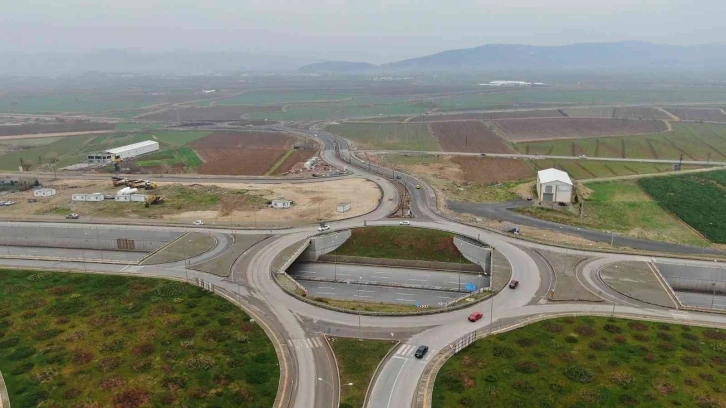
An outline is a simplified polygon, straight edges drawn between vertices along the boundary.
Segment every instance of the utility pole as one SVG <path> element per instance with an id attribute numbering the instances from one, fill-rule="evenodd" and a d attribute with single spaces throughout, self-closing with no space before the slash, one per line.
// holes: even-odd
<path id="1" fill-rule="evenodd" d="M 611 230 L 611 242 L 610 240 L 611 247 L 615 246 L 613 245 L 614 239 L 614 231 Z"/>
<path id="2" fill-rule="evenodd" d="M 679 171 L 680 171 L 682 167 L 683 156 L 682 152 L 680 155 L 679 164 Z"/>
<path id="3" fill-rule="evenodd" d="M 712 282 L 712 286 L 713 292 L 712 296 L 711 309 L 713 309 L 715 298 L 715 291 L 716 291 L 715 287 L 716 283 L 714 282 Z"/>
<path id="4" fill-rule="evenodd" d="M 359 310 L 358 317 L 359 335 L 359 339 L 362 339 L 361 320 L 361 310 Z M 358 294 L 357 296 L 359 303 L 360 301 L 360 289 L 362 282 L 362 277 L 360 277 L 359 280 L 358 290 Z"/>

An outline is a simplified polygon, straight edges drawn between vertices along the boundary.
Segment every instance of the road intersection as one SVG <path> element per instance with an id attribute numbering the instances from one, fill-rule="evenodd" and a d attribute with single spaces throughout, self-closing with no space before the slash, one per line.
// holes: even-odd
<path id="1" fill-rule="evenodd" d="M 333 356 L 322 335 L 331 334 L 370 338 L 395 338 L 402 342 L 383 364 L 370 390 L 367 407 L 419 407 L 416 396 L 418 387 L 426 368 L 438 351 L 446 349 L 452 342 L 473 331 L 482 331 L 504 322 L 565 313 L 602 314 L 611 312 L 637 317 L 658 319 L 684 323 L 726 327 L 726 316 L 658 307 L 617 293 L 597 278 L 597 269 L 608 263 L 624 261 L 652 261 L 652 257 L 574 250 L 523 241 L 513 237 L 454 222 L 437 211 L 435 192 L 425 183 L 409 175 L 361 162 L 350 153 L 347 141 L 315 127 L 309 131 L 293 130 L 320 138 L 325 147 L 321 154 L 326 161 L 341 167 L 353 168 L 356 175 L 370 179 L 381 187 L 383 197 L 376 211 L 362 217 L 330 223 L 332 229 L 343 229 L 368 225 L 397 225 L 398 221 L 388 219 L 399 201 L 398 192 L 388 178 L 398 176 L 410 194 L 414 226 L 441 229 L 482 241 L 495 248 L 508 259 L 512 268 L 512 278 L 522 282 L 516 290 L 505 289 L 491 298 L 471 307 L 439 314 L 407 316 L 363 316 L 320 308 L 288 295 L 274 280 L 270 270 L 277 255 L 286 248 L 318 233 L 316 226 L 268 231 L 273 237 L 252 247 L 237 260 L 229 277 L 221 277 L 187 269 L 186 263 L 198 263 L 222 253 L 228 246 L 228 235 L 234 231 L 219 229 L 197 229 L 214 235 L 219 244 L 213 250 L 189 260 L 159 265 L 126 265 L 23 259 L 0 259 L 0 265 L 21 268 L 43 268 L 104 273 L 121 273 L 139 276 L 155 276 L 194 281 L 201 279 L 214 285 L 231 299 L 236 299 L 267 328 L 279 356 L 282 374 L 276 407 L 314 408 L 337 407 L 340 387 Z M 550 271 L 542 269 L 531 255 L 530 249 L 545 249 L 553 252 L 578 254 L 599 259 L 585 265 L 581 273 L 584 285 L 604 300 L 598 303 L 551 303 L 544 296 L 552 286 L 553 278 Z M 412 347 L 425 343 L 431 348 L 426 359 L 418 360 L 411 356 Z M 146 228 L 183 232 L 185 228 L 166 226 L 128 226 L 109 227 L 129 230 Z M 103 228 L 102 226 L 85 224 L 49 223 L 46 228 Z M 472 311 L 482 311 L 486 316 L 474 324 L 465 319 Z M 707 265 L 713 262 L 680 260 L 687 265 Z M 258 230 L 238 230 L 238 234 L 260 234 Z M 16 223 L 2 223 L 1 229 Z M 368 384 L 354 384 L 364 388 Z"/>

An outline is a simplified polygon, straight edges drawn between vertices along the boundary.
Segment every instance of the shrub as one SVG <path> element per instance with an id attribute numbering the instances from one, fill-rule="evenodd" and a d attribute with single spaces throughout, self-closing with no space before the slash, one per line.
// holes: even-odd
<path id="1" fill-rule="evenodd" d="M 626 337 L 621 335 L 617 335 L 619 336 L 615 336 L 613 339 L 615 342 L 621 344 L 626 343 Z"/>
<path id="2" fill-rule="evenodd" d="M 711 329 L 703 331 L 705 332 L 702 333 L 707 337 L 714 340 L 726 340 L 726 332 L 719 330 Z"/>
<path id="3" fill-rule="evenodd" d="M 686 365 L 693 366 L 701 366 L 704 364 L 703 360 L 697 357 L 691 356 L 682 356 L 681 359 Z"/>
<path id="4" fill-rule="evenodd" d="M 515 369 L 520 372 L 530 374 L 537 373 L 539 370 L 539 368 L 536 363 L 535 363 L 531 361 L 523 361 L 515 364 Z"/>
<path id="5" fill-rule="evenodd" d="M 608 344 L 602 341 L 594 341 L 589 344 L 590 348 L 597 351 L 601 351 L 606 350 L 609 348 Z"/>
<path id="6" fill-rule="evenodd" d="M 670 331 L 671 328 L 670 325 L 660 323 L 662 324 L 658 324 L 657 329 L 663 331 Z"/>
<path id="7" fill-rule="evenodd" d="M 31 356 L 36 353 L 35 347 L 27 346 L 22 346 L 15 349 L 9 354 L 5 357 L 9 360 L 21 360 Z"/>
<path id="8" fill-rule="evenodd" d="M 614 324 L 608 323 L 603 326 L 604 330 L 610 333 L 616 334 L 622 332 L 622 328 Z"/>
<path id="9" fill-rule="evenodd" d="M 681 335 L 682 338 L 692 341 L 698 341 L 699 339 L 700 338 L 696 335 L 692 333 L 688 332 L 682 332 Z M 688 327 L 686 326 L 685 326 L 683 327 Z"/>
<path id="10" fill-rule="evenodd" d="M 659 349 L 665 351 L 672 351 L 676 349 L 676 348 L 672 343 L 668 342 L 663 342 L 658 345 L 658 347 Z"/>
<path id="11" fill-rule="evenodd" d="M 37 382 L 42 384 L 50 382 L 54 380 L 59 374 L 55 368 L 50 367 L 48 368 L 44 368 L 37 372 L 33 375 L 33 379 Z"/>
<path id="12" fill-rule="evenodd" d="M 183 328 L 176 330 L 174 334 L 177 338 L 184 339 L 188 339 L 193 338 L 196 332 L 195 329 L 191 328 Z"/>
<path id="13" fill-rule="evenodd" d="M 121 358 L 117 357 L 108 357 L 101 360 L 98 364 L 99 369 L 103 372 L 109 372 L 119 367 L 122 362 Z"/>
<path id="14" fill-rule="evenodd" d="M 48 340 L 57 336 L 61 333 L 63 333 L 63 330 L 57 329 L 44 329 L 46 330 L 41 330 L 35 333 L 33 337 L 33 339 L 41 341 L 44 340 Z"/>
<path id="15" fill-rule="evenodd" d="M 137 346 L 133 349 L 133 352 L 135 356 L 147 356 L 151 354 L 155 351 L 155 348 L 153 344 L 149 343 L 144 343 Z"/>
<path id="16" fill-rule="evenodd" d="M 529 382 L 525 380 L 517 379 L 512 382 L 512 388 L 522 392 L 531 392 L 535 390 L 535 387 Z"/>
<path id="17" fill-rule="evenodd" d="M 691 342 L 687 342 L 682 345 L 682 347 L 686 350 L 695 353 L 700 353 L 701 350 L 699 345 L 696 343 Z"/>
<path id="18" fill-rule="evenodd" d="M 110 377 L 102 378 L 99 382 L 99 387 L 105 391 L 109 391 L 121 387 L 125 384 L 125 380 L 123 378 L 116 376 Z"/>
<path id="19" fill-rule="evenodd" d="M 638 341 L 644 342 L 649 340 L 649 338 L 648 336 L 641 333 L 634 333 L 633 336 L 634 339 Z"/>
<path id="20" fill-rule="evenodd" d="M 535 344 L 535 342 L 533 339 L 529 338 L 519 338 L 521 339 L 517 339 L 516 342 L 519 346 L 524 347 L 529 347 Z"/>
<path id="21" fill-rule="evenodd" d="M 654 381 L 653 385 L 656 390 L 662 394 L 667 395 L 674 393 L 676 391 L 676 387 L 672 384 L 667 381 L 661 379 Z"/>
<path id="22" fill-rule="evenodd" d="M 696 397 L 696 404 L 701 408 L 721 408 L 721 403 L 719 399 L 712 397 L 708 395 L 700 395 Z"/>
<path id="23" fill-rule="evenodd" d="M 620 387 L 626 388 L 632 384 L 634 379 L 632 375 L 628 372 L 624 371 L 615 371 L 611 372 L 609 376 L 611 381 L 617 385 L 622 386 Z"/>
<path id="24" fill-rule="evenodd" d="M 13 338 L 8 338 L 4 340 L 0 341 L 0 349 L 5 349 L 13 347 L 18 344 L 19 344 L 21 339 L 17 337 L 11 337 Z"/>
<path id="25" fill-rule="evenodd" d="M 489 374 L 484 377 L 485 382 L 494 383 L 497 381 L 497 376 L 493 374 Z"/>
<path id="26" fill-rule="evenodd" d="M 699 376 L 702 380 L 710 382 L 712 382 L 714 381 L 714 377 L 712 374 L 708 373 L 700 373 Z"/>
<path id="27" fill-rule="evenodd" d="M 624 405 L 629 406 L 634 406 L 639 405 L 639 401 L 634 397 L 630 395 L 624 394 L 619 397 L 619 402 Z"/>
<path id="28" fill-rule="evenodd" d="M 665 332 L 661 331 L 660 330 L 657 334 L 657 337 L 663 340 L 667 341 L 671 341 L 673 338 L 671 335 Z"/>
<path id="29" fill-rule="evenodd" d="M 149 360 L 141 360 L 134 362 L 132 365 L 132 369 L 137 372 L 145 372 L 152 368 L 152 362 Z"/>
<path id="30" fill-rule="evenodd" d="M 551 333 L 558 333 L 562 331 L 562 326 L 558 324 L 554 323 L 549 323 L 544 326 L 545 330 L 546 330 Z"/>
<path id="31" fill-rule="evenodd" d="M 214 359 L 208 356 L 202 355 L 198 355 L 191 358 L 187 361 L 186 365 L 189 370 L 196 371 L 204 371 L 209 369 L 214 366 Z"/>
<path id="32" fill-rule="evenodd" d="M 150 401 L 150 393 L 144 390 L 137 388 L 132 388 L 124 391 L 114 397 L 114 401 L 116 408 L 135 408 L 140 407 Z"/>
<path id="33" fill-rule="evenodd" d="M 632 321 L 628 323 L 628 325 L 632 330 L 637 331 L 647 331 L 649 327 L 645 324 L 641 322 L 636 321 Z"/>
<path id="34" fill-rule="evenodd" d="M 122 339 L 114 339 L 103 343 L 100 348 L 100 351 L 105 352 L 115 352 L 119 351 L 124 348 L 125 344 L 126 344 L 124 340 Z"/>
<path id="35" fill-rule="evenodd" d="M 473 397 L 468 396 L 464 396 L 459 400 L 459 404 L 462 406 L 467 407 L 475 407 L 477 402 Z"/>
<path id="36" fill-rule="evenodd" d="M 563 383 L 559 382 L 553 382 L 548 385 L 548 388 L 552 391 L 556 393 L 561 393 L 564 391 L 565 387 Z"/>
<path id="37" fill-rule="evenodd" d="M 69 388 L 68 390 L 67 388 L 63 395 L 66 400 L 70 400 L 74 399 L 80 395 L 81 391 L 76 388 Z"/>
<path id="38" fill-rule="evenodd" d="M 589 337 L 593 336 L 596 334 L 596 330 L 593 328 L 589 326 L 581 325 L 582 326 L 578 326 L 575 330 L 575 332 L 582 336 Z"/>
<path id="39" fill-rule="evenodd" d="M 162 380 L 162 386 L 166 389 L 170 391 L 174 391 L 176 390 L 185 388 L 187 383 L 183 377 L 179 376 L 174 376 L 170 377 L 167 377 Z"/>
<path id="40" fill-rule="evenodd" d="M 74 364 L 79 365 L 84 365 L 92 361 L 95 355 L 91 352 L 77 351 L 73 354 L 72 360 Z"/>
<path id="41" fill-rule="evenodd" d="M 694 379 L 689 377 L 684 379 L 684 383 L 689 386 L 694 387 L 698 386 L 698 382 Z"/>
<path id="42" fill-rule="evenodd" d="M 588 383 L 593 381 L 595 376 L 594 372 L 593 372 L 587 368 L 580 366 L 570 366 L 564 369 L 564 373 L 565 377 L 574 382 L 583 383 Z"/>
<path id="43" fill-rule="evenodd" d="M 514 350 L 510 347 L 502 345 L 497 345 L 493 347 L 493 351 L 492 352 L 495 357 L 499 357 L 510 358 L 514 356 L 515 354 Z"/>
<path id="44" fill-rule="evenodd" d="M 569 335 L 565 337 L 565 341 L 568 343 L 573 343 L 573 344 L 578 342 L 579 340 L 577 336 L 573 335 Z"/>
<path id="45" fill-rule="evenodd" d="M 21 394 L 18 398 L 13 400 L 13 406 L 28 407 L 35 407 L 39 405 L 47 399 L 47 393 L 43 391 L 36 391 L 35 390 Z"/>
<path id="46" fill-rule="evenodd" d="M 167 282 L 161 284 L 151 291 L 153 294 L 160 297 L 180 297 L 184 294 L 188 292 L 188 286 L 182 283 L 172 282 Z"/>
<path id="47" fill-rule="evenodd" d="M 25 361 L 20 363 L 8 372 L 13 375 L 20 375 L 26 373 L 31 370 L 34 366 L 34 363 L 29 361 Z"/>

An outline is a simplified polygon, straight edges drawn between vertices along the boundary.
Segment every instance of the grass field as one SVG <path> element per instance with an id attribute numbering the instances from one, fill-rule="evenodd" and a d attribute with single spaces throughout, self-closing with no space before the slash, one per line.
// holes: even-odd
<path id="1" fill-rule="evenodd" d="M 434 137 L 430 133 L 427 125 L 418 123 L 394 124 L 378 124 L 348 123 L 350 124 L 330 125 L 326 130 L 351 140 L 360 146 L 371 149 L 394 150 L 439 151 L 441 148 Z"/>
<path id="2" fill-rule="evenodd" d="M 569 160 L 543 159 L 531 161 L 538 170 L 550 168 L 556 168 L 567 172 L 573 179 L 586 179 L 635 175 L 642 174 L 659 173 L 673 171 L 671 164 L 627 162 L 601 161 L 593 160 Z M 683 170 L 698 168 L 698 166 L 692 165 L 682 165 Z"/>
<path id="3" fill-rule="evenodd" d="M 82 112 L 94 113 L 110 111 L 133 110 L 152 105 L 198 99 L 198 95 L 184 92 L 174 92 L 156 95 L 142 92 L 89 92 L 87 93 L 72 93 L 41 95 L 13 95 L 0 98 L 0 112 L 23 113 L 42 113 L 46 112 L 55 113 Z"/>
<path id="4" fill-rule="evenodd" d="M 193 149 L 186 147 L 178 147 L 180 148 L 163 150 L 143 156 L 142 159 L 135 162 L 140 167 L 156 167 L 165 165 L 170 166 L 181 163 L 188 168 L 194 168 L 204 163 L 196 154 Z"/>
<path id="5" fill-rule="evenodd" d="M 592 189 L 592 193 L 585 203 L 585 218 L 580 218 L 579 213 L 565 210 L 555 210 L 544 208 L 532 207 L 518 210 L 522 213 L 555 222 L 606 231 L 614 231 L 618 233 L 639 238 L 703 246 L 703 240 L 676 219 L 643 191 L 635 180 L 622 180 L 609 182 L 588 183 L 587 187 Z"/>
<path id="6" fill-rule="evenodd" d="M 573 156 L 585 155 L 591 157 L 638 158 L 669 160 L 678 160 L 682 153 L 684 160 L 710 160 L 721 161 L 726 160 L 726 125 L 714 124 L 684 123 L 673 122 L 673 131 L 658 134 L 637 136 L 608 137 L 568 140 L 557 140 L 526 143 L 520 143 L 515 146 L 522 153 L 538 155 Z"/>
<path id="7" fill-rule="evenodd" d="M 211 407 L 271 407 L 275 398 L 280 375 L 275 351 L 265 332 L 244 313 L 223 299 L 191 285 L 157 279 L 63 273 L 2 270 L 0 274 L 2 295 L 0 303 L 0 366 L 14 407 L 54 406 L 95 407 L 186 406 Z"/>
<path id="8" fill-rule="evenodd" d="M 700 232 L 709 240 L 719 243 L 726 243 L 726 171 L 720 170 L 711 172 L 642 179 L 638 181 L 639 185 L 662 207 L 671 212 Z"/>
<path id="9" fill-rule="evenodd" d="M 329 341 L 337 359 L 341 386 L 340 408 L 358 408 L 363 407 L 364 400 L 368 385 L 379 363 L 396 342 L 389 340 L 364 340 L 335 337 L 330 337 Z"/>
<path id="10" fill-rule="evenodd" d="M 328 298 L 317 297 L 312 299 L 318 302 L 330 305 L 336 307 L 356 311 L 380 312 L 389 313 L 412 312 L 420 311 L 421 309 L 412 304 L 399 304 L 395 303 L 373 302 L 353 300 L 347 300 Z"/>
<path id="11" fill-rule="evenodd" d="M 286 105 L 284 112 L 256 113 L 251 113 L 246 116 L 250 119 L 289 120 L 335 120 L 374 117 L 384 118 L 389 116 L 404 115 L 417 115 L 427 111 L 432 107 L 414 102 L 402 101 L 397 101 L 398 98 L 381 99 L 357 99 L 346 101 L 297 104 Z"/>
<path id="12" fill-rule="evenodd" d="M 340 247 L 330 254 L 379 258 L 436 261 L 443 262 L 460 262 L 467 263 L 453 243 L 454 234 L 442 231 L 421 228 L 403 227 L 368 227 L 352 229 L 352 236 Z"/>
<path id="13" fill-rule="evenodd" d="M 478 341 L 451 358 L 438 373 L 434 387 L 432 407 L 437 408 L 474 407 L 660 407 L 673 406 L 718 408 L 726 405 L 726 389 L 722 380 L 726 374 L 725 340 L 726 334 L 724 330 L 597 317 L 581 317 L 547 320 Z"/>

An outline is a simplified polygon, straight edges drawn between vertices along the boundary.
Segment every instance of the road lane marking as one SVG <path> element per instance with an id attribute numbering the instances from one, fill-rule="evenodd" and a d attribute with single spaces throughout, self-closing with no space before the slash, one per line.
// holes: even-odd
<path id="1" fill-rule="evenodd" d="M 406 296 L 414 296 L 414 294 L 402 293 L 396 293 L 397 295 Z"/>
<path id="2" fill-rule="evenodd" d="M 319 287 L 319 289 L 334 289 L 332 290 L 336 289 L 333 287 Z"/>
<path id="3" fill-rule="evenodd" d="M 319 339 L 315 337 L 316 338 L 301 338 L 288 340 L 288 344 L 296 350 L 307 349 L 317 348 L 322 347 L 322 343 Z"/>
<path id="4" fill-rule="evenodd" d="M 391 405 L 391 401 L 396 384 L 405 365 L 408 361 L 407 359 L 401 366 L 399 370 L 391 388 L 391 392 L 388 399 L 387 408 L 390 408 Z"/>
<path id="5" fill-rule="evenodd" d="M 318 292 L 318 294 L 325 295 L 333 295 L 336 293 L 324 292 Z"/>

